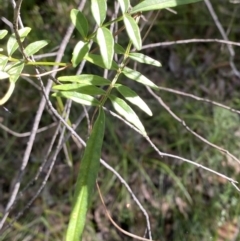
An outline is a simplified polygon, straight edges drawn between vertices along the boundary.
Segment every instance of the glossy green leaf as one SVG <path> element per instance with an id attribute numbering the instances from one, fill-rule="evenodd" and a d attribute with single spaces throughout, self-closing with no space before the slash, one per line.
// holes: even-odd
<path id="1" fill-rule="evenodd" d="M 146 0 L 141 2 L 135 6 L 134 6 L 130 12 L 132 14 L 138 12 L 149 11 L 162 9 L 167 8 L 175 7 L 179 5 L 187 4 L 197 2 L 203 0 Z"/>
<path id="2" fill-rule="evenodd" d="M 0 55 L 0 70 L 4 70 L 5 66 L 6 66 L 8 61 L 8 57 L 3 55 Z"/>
<path id="3" fill-rule="evenodd" d="M 152 116 L 152 113 L 150 109 L 146 103 L 138 96 L 136 92 L 132 90 L 128 87 L 123 85 L 117 84 L 116 83 L 115 87 L 122 96 L 131 103 L 138 107 L 139 108 L 143 111 L 150 116 Z"/>
<path id="4" fill-rule="evenodd" d="M 75 83 L 73 84 L 69 84 L 57 85 L 52 88 L 55 90 L 64 90 L 62 91 L 74 90 L 76 92 L 89 95 L 104 95 L 105 93 L 106 92 L 102 89 L 92 85 L 84 85 Z"/>
<path id="5" fill-rule="evenodd" d="M 158 89 L 158 86 L 156 85 L 150 80 L 139 72 L 134 70 L 127 67 L 124 67 L 124 70 L 122 72 L 125 76 L 131 79 L 143 84 L 155 89 Z"/>
<path id="6" fill-rule="evenodd" d="M 0 80 L 6 79 L 9 78 L 9 74 L 5 72 L 0 70 Z"/>
<path id="7" fill-rule="evenodd" d="M 129 122 L 139 129 L 140 132 L 144 135 L 146 135 L 146 132 L 144 127 L 140 120 L 136 114 L 128 104 L 123 100 L 113 95 L 110 95 L 109 98 L 111 101 L 115 110 Z"/>
<path id="8" fill-rule="evenodd" d="M 83 104 L 84 105 L 95 106 L 99 106 L 100 102 L 93 97 L 89 95 L 78 93 L 74 91 L 60 91 L 62 92 L 58 92 L 51 95 L 53 96 L 57 96 L 64 97 L 68 99 L 70 99 L 77 103 Z"/>
<path id="9" fill-rule="evenodd" d="M 89 51 L 90 47 L 89 48 L 89 43 L 87 42 L 79 41 L 76 45 L 73 51 L 72 56 L 71 62 L 72 62 L 73 67 L 75 67 L 82 61 L 84 57 Z"/>
<path id="10" fill-rule="evenodd" d="M 81 162 L 77 181 L 74 194 L 73 204 L 66 236 L 66 241 L 76 241 L 80 240 L 83 232 L 86 221 L 86 216 L 93 196 L 93 192 L 100 164 L 101 152 L 104 135 L 105 127 L 105 114 L 101 107 L 97 120 L 96 120 L 93 127 L 92 132 L 87 142 L 86 148 Z"/>
<path id="11" fill-rule="evenodd" d="M 87 20 L 83 14 L 82 12 L 77 9 L 72 9 L 70 13 L 70 17 L 73 24 L 84 39 L 87 37 L 88 31 L 88 24 Z"/>
<path id="12" fill-rule="evenodd" d="M 120 54 L 124 54 L 125 53 L 125 49 L 120 45 L 117 43 L 114 44 L 114 49 L 115 53 Z"/>
<path id="13" fill-rule="evenodd" d="M 12 34 L 9 39 L 7 43 L 7 52 L 10 57 L 14 52 L 15 52 L 18 47 L 18 44 L 15 37 L 15 34 Z M 18 31 L 19 33 L 20 39 L 22 43 L 24 40 L 27 36 L 31 30 L 32 29 L 28 27 L 24 27 L 26 28 L 23 28 Z"/>
<path id="14" fill-rule="evenodd" d="M 129 58 L 130 58 L 138 62 L 151 65 L 159 67 L 161 67 L 161 63 L 158 61 L 150 57 L 140 53 L 129 53 Z"/>
<path id="15" fill-rule="evenodd" d="M 130 1 L 128 0 L 118 0 L 119 3 L 122 11 L 123 13 L 127 12 L 128 8 L 129 10 L 130 5 Z"/>
<path id="16" fill-rule="evenodd" d="M 21 74 L 24 67 L 24 63 L 20 61 L 18 62 L 17 62 L 13 64 L 6 67 L 5 70 L 9 75 L 9 79 L 10 81 L 15 83 L 18 79 L 20 75 Z"/>
<path id="17" fill-rule="evenodd" d="M 92 54 L 88 54 L 83 58 L 89 62 L 94 64 L 104 69 L 105 69 L 105 65 L 101 56 L 99 55 Z M 112 61 L 112 64 L 110 68 L 107 69 L 116 70 L 118 69 L 118 66 L 116 62 Z"/>
<path id="18" fill-rule="evenodd" d="M 101 26 L 104 21 L 106 17 L 107 9 L 107 5 L 106 0 L 91 0 L 91 8 L 92 14 L 98 26 Z"/>
<path id="19" fill-rule="evenodd" d="M 125 13 L 123 16 L 124 25 L 125 25 L 127 33 L 130 39 L 137 50 L 141 50 L 142 46 L 142 42 L 140 32 L 138 25 L 134 19 L 135 18 L 131 17 L 128 13 Z"/>
<path id="20" fill-rule="evenodd" d="M 47 45 L 48 43 L 47 41 L 43 40 L 39 41 L 37 41 L 30 44 L 25 48 L 25 52 L 27 56 L 30 56 L 36 53 L 41 49 Z"/>
<path id="21" fill-rule="evenodd" d="M 112 33 L 107 28 L 103 27 L 102 28 L 98 28 L 96 35 L 96 37 L 100 50 L 100 51 L 105 68 L 110 69 L 112 65 L 113 56 L 114 52 L 114 41 Z"/>
<path id="22" fill-rule="evenodd" d="M 2 39 L 7 35 L 8 31 L 6 30 L 0 30 L 0 39 Z"/>
<path id="23" fill-rule="evenodd" d="M 59 81 L 65 81 L 81 83 L 86 85 L 90 85 L 89 84 L 102 86 L 106 85 L 110 85 L 111 82 L 107 79 L 104 78 L 100 76 L 88 74 L 80 74 L 82 75 L 67 76 L 63 76 L 58 78 Z"/>

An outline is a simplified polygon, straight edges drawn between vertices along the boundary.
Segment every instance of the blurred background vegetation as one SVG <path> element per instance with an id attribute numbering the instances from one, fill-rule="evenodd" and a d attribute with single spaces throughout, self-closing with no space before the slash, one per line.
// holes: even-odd
<path id="1" fill-rule="evenodd" d="M 177 241 L 240 240 L 239 229 L 239 194 L 233 186 L 221 178 L 189 164 L 183 163 L 178 160 L 159 157 L 144 139 L 117 120 L 108 115 L 102 157 L 124 177 L 150 215 L 154 240 Z M 215 43 L 195 43 L 145 49 L 141 51 L 162 62 L 162 68 L 139 66 L 139 70 L 158 85 L 183 91 L 220 102 L 240 110 L 239 92 L 240 88 L 240 80 L 232 74 L 229 62 L 229 56 L 226 46 Z M 62 240 L 68 221 L 74 181 L 76 177 L 82 152 L 70 139 L 69 144 L 69 161 L 63 151 L 59 156 L 54 170 L 44 191 L 22 218 L 15 223 L 11 230 L 0 237 L 0 240 Z M 129 81 L 129 85 L 147 102 L 154 113 L 153 117 L 148 117 L 139 112 L 148 133 L 155 144 L 163 151 L 193 160 L 239 181 L 240 166 L 194 137 L 179 123 L 170 116 L 143 87 Z M 223 109 L 174 94 L 162 91 L 158 92 L 166 104 L 196 132 L 212 142 L 228 150 L 239 158 L 240 137 L 239 116 Z M 177 15 L 163 9 L 144 44 L 195 38 L 222 38 L 203 1 L 195 4 L 175 8 Z M 27 41 L 31 42 L 44 39 L 50 42 L 41 53 L 56 52 L 70 22 L 69 13 L 72 8 L 76 8 L 80 0 L 33 0 L 23 2 L 21 13 L 24 25 L 33 28 Z M 101 166 L 99 180 L 106 203 L 115 221 L 124 229 L 141 236 L 145 230 L 145 219 L 127 191 L 115 177 Z M 13 97 L 5 106 L 10 112 L 0 107 L 0 122 L 15 131 L 21 133 L 30 131 L 41 95 L 39 91 L 27 81 L 20 79 Z M 15 137 L 3 130 L 0 130 L 0 216 L 3 211 L 9 197 L 9 193 L 21 161 L 28 139 Z M 116 230 L 105 216 L 103 208 L 96 192 L 85 230 L 84 240 L 132 240 Z M 240 4 L 225 0 L 211 0 L 212 4 L 230 40 L 238 42 L 240 38 L 239 17 Z M 50 130 L 38 134 L 26 173 L 23 180 L 22 187 L 33 177 L 42 160 L 54 132 Z M 7 29 L 12 32 L 5 20 L 13 21 L 13 12 L 10 1 L 0 0 L 0 29 Z M 19 211 L 33 195 L 35 189 L 30 187 L 25 194 L 18 202 L 8 221 Z M 70 62 L 72 49 L 80 37 L 76 31 L 69 43 L 62 62 Z M 74 105 L 71 114 L 71 120 L 75 121 L 82 111 L 80 105 Z M 77 130 L 82 137 L 87 138 L 87 123 L 85 119 Z M 54 122 L 46 110 L 40 124 L 45 126 Z M 96 67 L 86 66 L 84 73 L 99 73 Z M 236 53 L 235 64 L 240 67 L 240 48 L 235 48 Z M 1 81 L 0 96 L 7 89 L 7 82 Z M 74 74 L 75 69 L 70 69 L 58 75 Z M 87 6 L 84 13 L 90 17 L 90 10 Z M 5 48 L 5 42 L 0 40 L 0 48 Z M 109 18 L 114 11 L 109 7 Z M 23 72 L 32 72 L 30 68 Z M 46 59 L 54 61 L 54 57 Z M 56 99 L 52 99 L 54 105 Z"/>

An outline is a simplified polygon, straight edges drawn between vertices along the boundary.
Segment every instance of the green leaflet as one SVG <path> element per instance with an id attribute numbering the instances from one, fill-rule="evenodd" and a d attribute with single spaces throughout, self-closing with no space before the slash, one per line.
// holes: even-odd
<path id="1" fill-rule="evenodd" d="M 12 94 L 15 88 L 15 82 L 11 82 L 10 80 L 10 84 L 9 87 L 7 91 L 4 95 L 0 100 L 0 105 L 2 105 L 6 103 L 8 101 Z"/>
<path id="2" fill-rule="evenodd" d="M 45 47 L 48 43 L 47 41 L 43 40 L 39 41 L 37 41 L 29 44 L 25 49 L 25 52 L 27 56 L 30 56 L 38 52 L 41 48 Z"/>
<path id="3" fill-rule="evenodd" d="M 100 85 L 98 86 L 105 85 L 109 85 L 111 82 L 107 79 L 104 78 L 100 76 L 89 74 L 80 74 L 82 75 L 67 76 L 63 76 L 58 78 L 59 81 L 64 81 L 80 83 L 87 85 L 89 84 L 96 85 Z"/>
<path id="4" fill-rule="evenodd" d="M 129 58 L 130 58 L 138 62 L 151 65 L 159 67 L 161 67 L 161 63 L 158 61 L 152 58 L 140 53 L 129 53 Z"/>
<path id="5" fill-rule="evenodd" d="M 24 63 L 20 61 L 18 62 L 17 62 L 13 64 L 6 67 L 5 70 L 10 76 L 9 75 L 9 80 L 10 82 L 14 82 L 15 83 L 18 79 L 24 67 Z"/>
<path id="6" fill-rule="evenodd" d="M 143 135 L 146 135 L 146 132 L 144 127 L 140 120 L 136 114 L 128 104 L 123 100 L 113 95 L 110 95 L 109 98 L 111 101 L 115 110 L 129 122 L 135 126 Z"/>
<path id="7" fill-rule="evenodd" d="M 71 20 L 73 24 L 84 39 L 87 37 L 88 31 L 88 24 L 87 20 L 83 14 L 82 12 L 77 9 L 72 9 L 70 15 Z"/>
<path id="8" fill-rule="evenodd" d="M 127 100 L 139 108 L 143 111 L 150 116 L 152 116 L 152 113 L 150 109 L 144 101 L 138 96 L 136 92 L 132 90 L 128 87 L 120 84 L 115 84 L 115 87 L 122 96 Z"/>
<path id="9" fill-rule="evenodd" d="M 90 48 L 89 47 L 89 43 L 87 42 L 79 41 L 74 48 L 72 55 L 72 59 L 71 60 L 73 67 L 75 67 L 83 60 L 84 56 L 88 53 Z"/>
<path id="10" fill-rule="evenodd" d="M 83 104 L 84 105 L 95 106 L 99 106 L 100 102 L 93 97 L 93 96 L 85 94 L 78 93 L 74 91 L 60 91 L 62 92 L 58 92 L 51 95 L 53 96 L 57 96 L 64 97 L 68 99 L 70 99 L 77 103 Z"/>
<path id="11" fill-rule="evenodd" d="M 8 57 L 3 55 L 0 55 L 0 70 L 4 70 L 4 69 L 6 66 L 8 61 Z"/>
<path id="12" fill-rule="evenodd" d="M 73 83 L 75 84 L 67 84 L 61 85 L 57 85 L 52 89 L 66 91 L 70 90 L 74 90 L 76 92 L 80 93 L 94 96 L 97 95 L 104 95 L 105 93 L 105 91 L 104 90 L 93 85 L 85 85 L 79 84 Z"/>
<path id="13" fill-rule="evenodd" d="M 114 52 L 114 41 L 113 36 L 109 29 L 102 27 L 103 28 L 98 28 L 96 35 L 96 37 L 100 50 L 100 51 L 104 65 L 107 69 L 110 69 L 112 65 L 113 56 Z"/>
<path id="14" fill-rule="evenodd" d="M 114 44 L 114 49 L 115 53 L 120 54 L 124 54 L 125 53 L 125 49 L 120 45 L 117 43 Z"/>
<path id="15" fill-rule="evenodd" d="M 139 72 L 134 70 L 127 67 L 124 67 L 124 70 L 122 72 L 125 76 L 131 79 L 143 84 L 155 89 L 158 89 L 158 86 L 156 85 L 150 80 Z"/>
<path id="16" fill-rule="evenodd" d="M 101 26 L 105 19 L 106 18 L 107 6 L 106 0 L 91 0 L 91 11 L 94 18 L 98 26 Z"/>
<path id="17" fill-rule="evenodd" d="M 0 80 L 1 80 L 9 78 L 9 74 L 0 70 Z"/>
<path id="18" fill-rule="evenodd" d="M 104 69 L 106 68 L 102 58 L 100 55 L 90 54 L 88 54 L 83 58 L 89 62 L 94 64 Z M 118 68 L 118 66 L 116 62 L 114 61 L 112 61 L 112 64 L 109 69 L 113 70 L 117 70 Z"/>
<path id="19" fill-rule="evenodd" d="M 14 52 L 15 52 L 18 47 L 18 44 L 15 37 L 15 34 L 12 34 L 9 39 L 7 43 L 7 52 L 10 57 Z M 18 31 L 19 33 L 20 38 L 21 42 L 23 42 L 25 38 L 29 33 L 31 30 L 32 29 L 28 27 L 24 27 L 26 28 L 23 28 Z"/>
<path id="20" fill-rule="evenodd" d="M 142 46 L 142 41 L 139 28 L 138 25 L 134 19 L 127 13 L 126 12 L 123 16 L 124 25 L 125 25 L 127 33 L 134 46 L 137 50 L 141 50 Z"/>
<path id="21" fill-rule="evenodd" d="M 7 35 L 8 31 L 6 30 L 0 30 L 0 39 L 2 39 Z"/>
<path id="22" fill-rule="evenodd" d="M 89 208 L 94 187 L 98 172 L 101 154 L 103 140 L 105 128 L 105 115 L 104 111 L 100 107 L 98 118 L 94 124 L 92 132 L 87 142 L 86 148 L 81 162 L 77 181 L 75 190 L 74 197 L 71 214 L 66 236 L 66 241 L 80 241 L 85 225 L 87 212 Z"/>
<path id="23" fill-rule="evenodd" d="M 145 0 L 134 6 L 130 12 L 131 14 L 139 12 L 156 10 L 173 7 L 175 7 L 179 5 L 187 4 L 197 2 L 202 0 Z"/>
<path id="24" fill-rule="evenodd" d="M 128 12 L 126 11 L 129 9 L 130 5 L 130 1 L 128 0 L 118 0 L 119 3 L 122 11 L 122 13 Z"/>

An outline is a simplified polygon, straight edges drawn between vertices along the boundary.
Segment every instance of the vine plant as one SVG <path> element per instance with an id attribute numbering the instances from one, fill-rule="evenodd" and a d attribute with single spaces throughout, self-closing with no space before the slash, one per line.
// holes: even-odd
<path id="1" fill-rule="evenodd" d="M 91 195 L 93 191 L 98 171 L 105 126 L 105 114 L 103 108 L 107 100 L 110 100 L 115 110 L 128 122 L 135 126 L 143 136 L 147 135 L 144 127 L 138 116 L 127 102 L 138 107 L 147 114 L 151 116 L 152 112 L 146 103 L 139 97 L 137 93 L 127 86 L 117 83 L 120 75 L 123 75 L 132 80 L 140 83 L 153 89 L 158 89 L 158 86 L 139 72 L 127 67 L 129 59 L 142 63 L 160 67 L 160 62 L 134 50 L 140 51 L 142 46 L 142 40 L 138 23 L 139 19 L 143 12 L 178 6 L 178 5 L 196 2 L 201 0 L 147 0 L 141 1 L 135 6 L 131 7 L 130 0 L 118 0 L 122 13 L 122 15 L 111 21 L 106 21 L 107 5 L 107 0 L 91 0 L 91 7 L 92 15 L 98 27 L 93 32 L 89 33 L 89 24 L 87 19 L 82 12 L 76 9 L 71 10 L 70 17 L 72 22 L 80 34 L 82 38 L 75 46 L 72 55 L 71 64 L 51 62 L 35 62 L 28 59 L 31 56 L 47 45 L 47 41 L 43 40 L 31 43 L 23 49 L 27 58 L 21 59 L 14 58 L 13 55 L 19 47 L 16 35 L 12 34 L 7 42 L 7 54 L 0 54 L 0 80 L 9 79 L 9 87 L 6 93 L 0 100 L 0 105 L 3 105 L 11 96 L 14 90 L 16 82 L 23 73 L 22 72 L 26 65 L 39 66 L 45 66 L 56 65 L 60 66 L 59 71 L 70 66 L 75 67 L 79 65 L 81 61 L 85 60 L 101 68 L 109 70 L 115 71 L 115 75 L 112 80 L 107 79 L 97 75 L 89 74 L 84 74 L 69 76 L 62 76 L 57 79 L 58 84 L 54 85 L 52 89 L 54 93 L 51 95 L 59 98 L 66 98 L 81 104 L 95 107 L 98 115 L 95 121 L 93 116 L 92 128 L 81 163 L 78 178 L 76 184 L 70 219 L 66 234 L 66 241 L 75 241 L 81 238 L 84 228 L 87 213 L 91 200 Z M 109 26 L 113 23 L 122 21 L 126 30 L 129 40 L 127 47 L 125 48 L 116 41 L 113 33 L 109 30 Z M 17 31 L 22 43 L 31 30 L 28 26 Z M 92 42 L 97 42 L 100 54 L 94 54 L 94 50 L 92 50 Z M 8 34 L 7 30 L 0 30 L 0 39 L 2 39 Z M 120 63 L 113 60 L 114 54 L 120 55 Z M 118 97 L 111 92 L 115 88 L 123 98 Z M 121 34 L 120 30 L 117 34 Z"/>

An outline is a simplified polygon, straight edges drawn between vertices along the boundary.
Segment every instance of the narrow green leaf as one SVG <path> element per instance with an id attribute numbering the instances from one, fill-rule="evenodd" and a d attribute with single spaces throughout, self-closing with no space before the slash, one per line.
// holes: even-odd
<path id="1" fill-rule="evenodd" d="M 2 105 L 6 103 L 8 101 L 12 94 L 15 88 L 15 82 L 11 82 L 10 80 L 10 84 L 9 87 L 7 91 L 4 95 L 0 100 L 0 105 Z"/>
<path id="2" fill-rule="evenodd" d="M 9 74 L 0 70 L 0 80 L 1 80 L 9 78 Z"/>
<path id="3" fill-rule="evenodd" d="M 128 87 L 120 84 L 116 84 L 115 87 L 124 98 L 139 108 L 143 111 L 150 116 L 152 116 L 152 113 L 150 109 L 146 103 L 138 96 L 136 92 L 132 90 Z"/>
<path id="4" fill-rule="evenodd" d="M 9 75 L 9 79 L 10 81 L 15 83 L 18 79 L 24 67 L 24 63 L 20 61 L 18 62 L 17 62 L 13 64 L 6 67 L 5 70 Z"/>
<path id="5" fill-rule="evenodd" d="M 98 117 L 94 124 L 92 132 L 87 142 L 86 148 L 81 162 L 77 181 L 74 195 L 73 204 L 66 236 L 66 241 L 79 241 L 82 235 L 86 221 L 86 217 L 91 201 L 100 163 L 101 152 L 104 134 L 105 128 L 105 116 L 104 112 L 101 107 Z"/>
<path id="6" fill-rule="evenodd" d="M 122 72 L 125 76 L 131 79 L 143 84 L 155 89 L 158 89 L 158 86 L 156 85 L 150 80 L 139 72 L 134 70 L 127 67 L 124 67 L 124 70 Z"/>
<path id="7" fill-rule="evenodd" d="M 8 57 L 3 55 L 0 55 L 0 70 L 4 70 L 5 67 L 8 61 Z"/>
<path id="8" fill-rule="evenodd" d="M 66 76 L 62 76 L 57 79 L 60 81 L 66 81 L 80 83 L 87 85 L 100 85 L 98 86 L 110 85 L 111 82 L 107 79 L 104 78 L 100 76 L 88 74 L 80 74 L 82 75 Z"/>
<path id="9" fill-rule="evenodd" d="M 123 16 L 124 25 L 125 25 L 127 33 L 130 39 L 137 50 L 141 50 L 142 46 L 142 42 L 140 32 L 138 25 L 134 19 L 127 13 L 126 12 Z"/>
<path id="10" fill-rule="evenodd" d="M 120 54 L 124 54 L 125 53 L 125 49 L 120 45 L 117 43 L 114 44 L 114 49 L 115 53 Z"/>
<path id="11" fill-rule="evenodd" d="M 52 96 L 56 96 L 65 97 L 65 98 L 70 99 L 77 103 L 83 104 L 84 105 L 95 106 L 99 106 L 100 102 L 93 97 L 89 95 L 78 93 L 74 91 L 60 91 L 62 92 L 53 93 Z"/>
<path id="12" fill-rule="evenodd" d="M 89 95 L 104 95 L 105 93 L 105 91 L 100 88 L 97 87 L 92 85 L 85 85 L 74 83 L 75 84 L 70 84 L 56 85 L 52 88 L 55 90 L 61 90 L 65 91 L 72 90 L 70 91 L 74 90 L 76 92 Z"/>
<path id="13" fill-rule="evenodd" d="M 105 69 L 105 65 L 101 56 L 99 55 L 92 54 L 88 54 L 83 58 L 89 62 L 94 64 L 104 69 Z M 118 66 L 116 62 L 112 61 L 112 64 L 110 68 L 107 69 L 116 70 L 118 69 Z"/>
<path id="14" fill-rule="evenodd" d="M 88 31 L 88 24 L 87 20 L 83 14 L 82 12 L 77 9 L 72 9 L 70 13 L 70 17 L 73 24 L 84 39 L 87 37 Z"/>
<path id="15" fill-rule="evenodd" d="M 43 40 L 39 41 L 37 41 L 30 44 L 25 48 L 25 52 L 27 56 L 30 56 L 36 53 L 41 49 L 47 45 L 48 43 L 47 41 Z"/>
<path id="16" fill-rule="evenodd" d="M 119 3 L 122 11 L 122 13 L 128 12 L 126 11 L 129 9 L 130 5 L 130 1 L 128 0 L 118 0 Z"/>
<path id="17" fill-rule="evenodd" d="M 129 58 L 130 58 L 138 62 L 151 65 L 159 67 L 161 67 L 161 63 L 158 61 L 150 57 L 140 53 L 129 53 Z"/>
<path id="18" fill-rule="evenodd" d="M 91 8 L 92 14 L 98 26 L 101 26 L 105 19 L 106 18 L 107 6 L 106 0 L 91 0 Z"/>
<path id="19" fill-rule="evenodd" d="M 203 0 L 146 0 L 141 2 L 135 6 L 134 6 L 130 12 L 132 14 L 138 12 L 149 11 L 162 9 L 167 8 L 175 7 L 179 5 L 187 4 L 197 2 Z"/>
<path id="20" fill-rule="evenodd" d="M 110 95 L 109 97 L 112 103 L 115 110 L 129 122 L 139 129 L 142 134 L 145 135 L 146 135 L 146 132 L 144 127 L 140 120 L 136 114 L 128 104 L 123 100 L 113 95 Z"/>
<path id="21" fill-rule="evenodd" d="M 90 47 L 89 48 L 89 43 L 87 42 L 79 41 L 76 45 L 73 51 L 72 56 L 71 62 L 72 62 L 73 67 L 75 67 L 82 61 L 84 57 L 89 51 Z"/>
<path id="22" fill-rule="evenodd" d="M 0 30 L 0 39 L 2 39 L 7 35 L 8 31 L 6 30 Z"/>
<path id="23" fill-rule="evenodd" d="M 7 43 L 7 52 L 10 57 L 14 52 L 15 52 L 18 47 L 18 44 L 15 37 L 15 34 L 12 34 L 9 39 Z M 25 41 L 24 40 L 31 30 L 32 29 L 28 27 L 24 27 L 26 28 L 23 28 L 18 31 L 19 33 L 21 42 Z"/>
<path id="24" fill-rule="evenodd" d="M 99 46 L 100 50 L 100 51 L 105 68 L 110 69 L 112 65 L 113 56 L 114 52 L 114 41 L 112 33 L 107 28 L 103 27 L 102 28 L 98 28 L 96 36 L 97 42 Z"/>
<path id="25" fill-rule="evenodd" d="M 75 90 L 79 88 L 84 86 L 88 86 L 90 84 L 88 83 L 70 83 L 72 84 L 67 84 L 55 85 L 51 88 L 54 90 L 60 90 L 64 91 L 71 90 Z"/>

